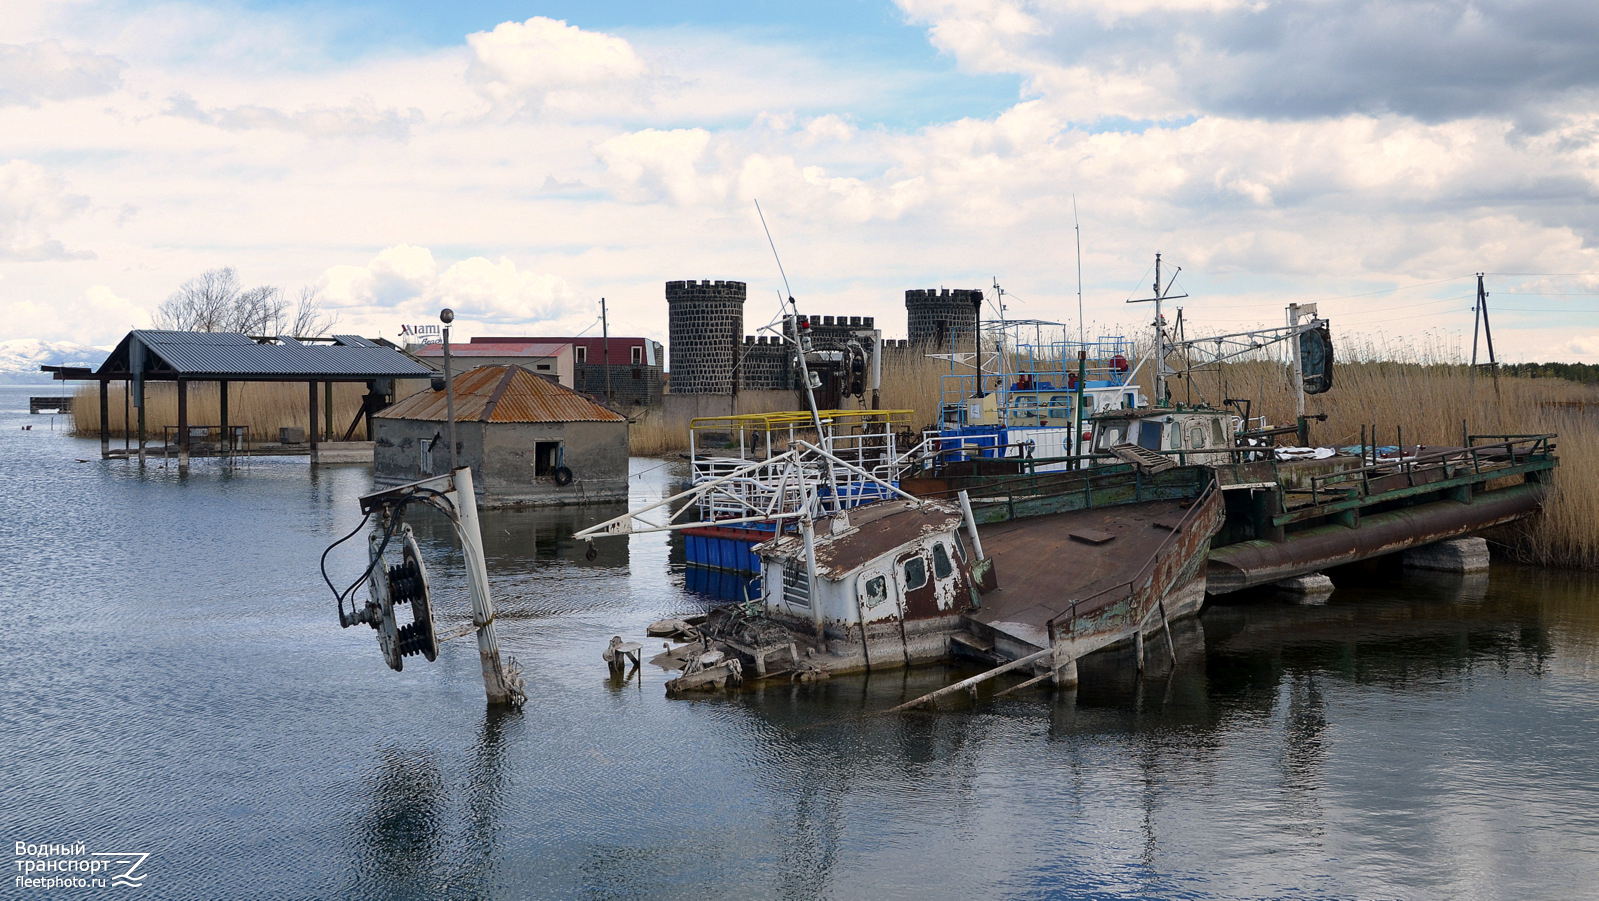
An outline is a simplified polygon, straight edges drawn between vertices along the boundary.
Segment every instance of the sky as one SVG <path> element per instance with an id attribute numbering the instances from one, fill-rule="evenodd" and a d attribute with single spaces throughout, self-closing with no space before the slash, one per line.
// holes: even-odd
<path id="1" fill-rule="evenodd" d="M 243 284 L 315 289 L 340 331 L 387 337 L 455 308 L 457 336 L 597 333 L 598 299 L 607 298 L 612 333 L 666 339 L 665 281 L 724 278 L 747 282 L 746 332 L 773 319 L 786 292 L 811 314 L 876 315 L 887 337 L 903 336 L 905 289 L 1004 286 L 1008 316 L 1077 323 L 1080 250 L 1083 316 L 1091 333 L 1144 327 L 1155 253 L 1176 282 L 1191 335 L 1281 324 L 1287 302 L 1313 302 L 1351 352 L 1470 356 L 1477 272 L 1484 272 L 1496 351 L 1507 361 L 1599 361 L 1599 3 L 1431 0 L 819 0 L 815 2 L 455 2 L 8 0 L 0 24 L 0 340 L 23 337 L 106 345 L 138 326 L 185 280 L 230 265 Z M 755 205 L 758 201 L 787 278 L 786 288 Z"/>

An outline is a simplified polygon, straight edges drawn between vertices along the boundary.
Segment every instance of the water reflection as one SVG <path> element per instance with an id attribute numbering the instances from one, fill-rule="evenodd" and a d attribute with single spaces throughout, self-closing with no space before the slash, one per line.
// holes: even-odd
<path id="1" fill-rule="evenodd" d="M 579 530 L 626 512 L 626 504 L 612 503 L 581 506 L 485 509 L 479 514 L 486 563 L 492 575 L 508 574 L 557 563 L 576 567 L 623 568 L 630 564 L 627 539 L 605 538 L 590 543 L 573 539 L 572 535 Z M 426 541 L 440 547 L 456 546 L 455 534 L 448 520 L 438 513 L 413 507 L 407 511 L 407 521 L 411 523 L 420 543 Z M 596 557 L 589 561 L 586 553 L 591 545 Z"/>
<path id="2" fill-rule="evenodd" d="M 1079 690 L 954 700 L 940 712 L 885 716 L 878 712 L 973 671 L 944 666 L 803 684 L 772 683 L 735 695 L 683 701 L 664 698 L 665 673 L 648 665 L 626 688 L 612 688 L 599 652 L 613 633 L 638 638 L 650 621 L 703 608 L 709 599 L 688 590 L 673 540 L 654 534 L 597 542 L 592 564 L 570 532 L 600 517 L 596 510 L 495 511 L 485 522 L 503 645 L 522 659 L 535 700 L 518 716 L 487 716 L 472 642 L 447 642 L 437 662 L 387 670 L 367 629 L 340 631 L 314 565 L 325 544 L 355 527 L 371 474 L 360 467 L 309 472 L 302 461 L 259 461 L 231 473 L 199 463 L 181 483 L 173 469 L 91 461 L 98 445 L 24 430 L 0 412 L 1 478 L 14 501 L 0 539 L 14 566 L 8 604 L 24 638 L 0 659 L 0 799 L 21 841 L 148 842 L 156 851 L 150 897 L 206 899 L 225 893 L 302 898 L 1046 896 L 1248 898 L 1579 897 L 1599 883 L 1599 812 L 1592 803 L 1599 760 L 1599 584 L 1593 576 L 1497 564 L 1488 581 L 1375 570 L 1312 607 L 1265 596 L 1215 607 L 1173 629 L 1180 660 L 1172 667 L 1157 636 L 1142 678 L 1127 654 L 1085 662 Z M 420 514 L 413 520 L 445 593 L 463 584 L 453 535 Z M 636 460 L 635 505 L 669 494 L 671 468 Z M 330 563 L 344 585 L 364 567 L 364 548 L 345 546 Z"/>
<path id="3" fill-rule="evenodd" d="M 378 750 L 379 767 L 369 778 L 369 806 L 358 827 L 358 840 L 361 850 L 356 859 L 355 884 L 348 893 L 380 898 L 424 898 L 441 896 L 449 881 L 447 873 L 449 843 L 447 833 L 448 795 L 444 779 L 431 752 L 424 748 L 388 748 Z"/>

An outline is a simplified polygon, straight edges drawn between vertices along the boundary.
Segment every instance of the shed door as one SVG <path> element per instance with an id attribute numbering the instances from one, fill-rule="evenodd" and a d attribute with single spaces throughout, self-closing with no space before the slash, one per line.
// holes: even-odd
<path id="1" fill-rule="evenodd" d="M 895 562 L 895 575 L 903 600 L 906 619 L 934 618 L 941 615 L 936 603 L 931 563 L 922 550 L 900 556 Z"/>

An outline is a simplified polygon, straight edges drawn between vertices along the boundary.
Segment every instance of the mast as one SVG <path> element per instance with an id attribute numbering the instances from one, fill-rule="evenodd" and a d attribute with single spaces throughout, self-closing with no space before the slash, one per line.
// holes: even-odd
<path id="1" fill-rule="evenodd" d="M 1166 362 L 1167 346 L 1162 307 L 1162 301 L 1169 299 L 1181 299 L 1188 295 L 1168 295 L 1171 283 L 1182 270 L 1178 266 L 1163 290 L 1161 283 L 1161 270 L 1162 256 L 1157 252 L 1155 260 L 1154 297 L 1141 299 L 1128 299 L 1128 303 L 1154 302 L 1155 306 L 1155 315 L 1154 319 L 1155 339 L 1154 352 L 1155 356 L 1154 381 L 1155 403 L 1158 407 L 1168 402 L 1166 378 L 1168 367 Z"/>

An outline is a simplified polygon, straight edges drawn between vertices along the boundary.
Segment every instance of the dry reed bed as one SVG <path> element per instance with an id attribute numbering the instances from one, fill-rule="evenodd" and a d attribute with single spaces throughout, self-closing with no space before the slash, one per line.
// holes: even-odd
<path id="1" fill-rule="evenodd" d="M 1332 391 L 1308 399 L 1307 412 L 1328 414 L 1327 422 L 1312 424 L 1311 435 L 1316 444 L 1358 444 L 1362 426 L 1375 426 L 1381 443 L 1396 444 L 1401 428 L 1406 444 L 1459 445 L 1463 422 L 1472 434 L 1557 434 L 1560 461 L 1543 515 L 1497 535 L 1514 556 L 1532 563 L 1599 569 L 1599 405 L 1599 390 L 1563 380 L 1476 376 L 1445 348 L 1362 343 L 1343 341 Z M 1218 404 L 1226 397 L 1250 398 L 1253 416 L 1265 416 L 1272 425 L 1293 422 L 1294 399 L 1286 367 L 1271 359 L 1254 359 L 1171 383 L 1173 399 Z M 951 373 L 948 361 L 924 358 L 895 358 L 884 365 L 881 399 L 883 408 L 912 410 L 917 429 L 936 423 L 940 399 L 940 376 Z M 278 426 L 306 426 L 307 400 L 303 385 L 240 384 L 230 393 L 230 418 L 259 436 L 275 436 Z M 629 430 L 631 453 L 653 457 L 688 449 L 688 423 L 667 423 L 657 410 L 632 423 Z M 159 437 L 161 425 L 175 424 L 175 392 L 170 385 L 152 384 L 148 387 L 150 435 Z M 94 388 L 84 388 L 75 399 L 76 429 L 82 435 L 98 435 L 98 397 Z M 214 386 L 191 387 L 190 420 L 197 424 L 215 424 L 218 418 Z M 342 434 L 359 404 L 362 385 L 338 385 L 335 392 L 335 428 Z M 122 435 L 121 391 L 113 390 L 111 404 L 112 434 Z M 1138 377 L 1146 393 L 1152 393 L 1147 365 Z"/>
<path id="2" fill-rule="evenodd" d="M 309 394 L 304 383 L 231 383 L 229 389 L 229 424 L 248 426 L 252 441 L 276 441 L 279 427 L 309 428 Z M 153 382 L 146 383 L 146 430 L 149 440 L 160 442 L 165 426 L 177 426 L 177 391 L 173 383 Z M 220 424 L 219 395 L 215 383 L 199 383 L 188 386 L 188 420 L 193 426 L 216 426 Z M 334 388 L 333 418 L 335 437 L 341 439 L 360 406 L 367 386 L 355 383 L 335 383 Z M 74 430 L 81 437 L 98 437 L 100 429 L 98 386 L 78 387 L 74 399 Z M 109 395 L 109 431 L 115 438 L 136 437 L 138 410 L 129 406 L 124 422 L 124 388 L 114 383 Z M 364 422 L 358 425 L 351 440 L 367 440 Z M 325 394 L 318 388 L 319 417 L 324 417 Z"/>

